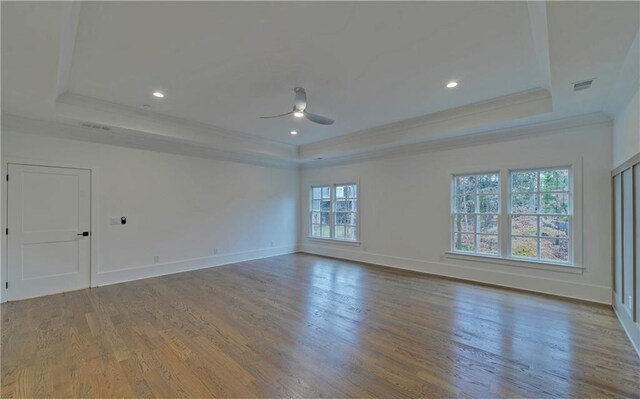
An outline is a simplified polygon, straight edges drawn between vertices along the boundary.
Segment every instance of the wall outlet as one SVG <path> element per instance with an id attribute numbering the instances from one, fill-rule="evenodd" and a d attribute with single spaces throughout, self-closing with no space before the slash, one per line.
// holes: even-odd
<path id="1" fill-rule="evenodd" d="M 153 260 L 155 264 L 159 263 L 160 261 L 160 257 L 156 255 L 156 256 L 153 257 Z"/>
<path id="2" fill-rule="evenodd" d="M 215 255 L 218 254 L 218 248 L 214 248 L 213 250 L 213 254 Z"/>

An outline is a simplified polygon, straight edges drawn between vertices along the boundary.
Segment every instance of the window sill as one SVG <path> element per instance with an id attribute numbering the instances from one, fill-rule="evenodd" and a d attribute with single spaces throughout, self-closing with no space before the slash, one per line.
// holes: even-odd
<path id="1" fill-rule="evenodd" d="M 307 236 L 307 239 L 310 240 L 314 241 L 332 243 L 344 245 L 355 246 L 360 246 L 362 242 L 358 241 L 353 241 L 341 240 L 337 239 L 323 238 Z"/>
<path id="2" fill-rule="evenodd" d="M 487 255 L 467 254 L 447 251 L 444 256 L 448 259 L 454 259 L 468 261 L 473 261 L 503 265 L 528 268 L 575 274 L 582 274 L 584 269 L 580 266 L 564 264 L 559 264 L 534 260 L 519 259 L 505 258 Z"/>

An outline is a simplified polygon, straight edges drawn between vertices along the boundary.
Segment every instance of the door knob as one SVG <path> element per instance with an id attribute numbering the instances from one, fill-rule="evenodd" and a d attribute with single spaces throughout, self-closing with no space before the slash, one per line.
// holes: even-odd
<path id="1" fill-rule="evenodd" d="M 77 236 L 81 236 L 85 237 L 89 236 L 89 232 L 81 232 L 83 233 L 78 233 Z"/>

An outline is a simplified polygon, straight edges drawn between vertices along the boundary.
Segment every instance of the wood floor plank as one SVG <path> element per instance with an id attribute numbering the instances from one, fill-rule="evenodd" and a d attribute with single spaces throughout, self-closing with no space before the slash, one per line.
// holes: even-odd
<path id="1" fill-rule="evenodd" d="M 303 254 L 295 254 L 27 300 L 2 304 L 1 398 L 70 397 L 202 398 L 209 397 L 254 398 L 367 398 L 494 398 L 640 398 L 640 361 L 610 307 L 446 279 L 410 272 Z"/>

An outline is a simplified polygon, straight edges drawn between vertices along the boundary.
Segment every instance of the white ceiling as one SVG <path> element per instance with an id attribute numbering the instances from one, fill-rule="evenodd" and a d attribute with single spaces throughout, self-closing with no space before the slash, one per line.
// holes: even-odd
<path id="1" fill-rule="evenodd" d="M 603 110 L 638 29 L 639 2 L 326 2 L 138 2 L 24 3 L 2 2 L 2 112 L 38 118 L 97 122 L 132 130 L 201 142 L 215 147 L 218 135 L 245 141 L 262 140 L 265 148 L 277 142 L 303 147 L 374 128 L 540 87 L 547 89 L 554 102 L 552 112 L 540 111 L 542 119 Z M 322 126 L 290 117 L 262 121 L 257 117 L 290 111 L 294 86 L 306 87 L 310 111 L 337 119 L 333 126 Z M 576 94 L 571 89 L 571 82 L 597 76 L 593 89 Z M 450 91 L 443 86 L 450 80 L 460 81 L 459 87 Z M 160 101 L 150 95 L 155 90 L 163 90 L 167 96 Z M 510 116 L 514 125 L 531 112 Z M 296 137 L 288 135 L 294 129 L 301 133 Z M 174 133 L 182 128 L 191 135 Z"/>
<path id="2" fill-rule="evenodd" d="M 95 2 L 82 5 L 68 88 L 71 92 L 136 107 L 149 104 L 158 112 L 281 141 L 291 141 L 289 130 L 298 130 L 297 144 L 308 143 L 519 91 L 541 86 L 532 40 L 526 3 L 295 3 L 121 3 Z M 274 120 L 260 120 L 258 116 L 280 114 L 291 110 L 294 86 L 306 87 L 310 111 L 336 119 L 334 126 L 322 126 L 290 117 Z M 447 90 L 443 86 L 451 79 L 460 80 L 459 90 Z M 166 96 L 162 101 L 151 98 L 153 89 L 164 89 Z"/>

